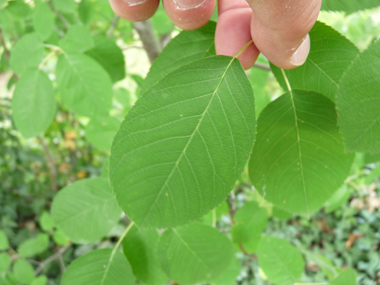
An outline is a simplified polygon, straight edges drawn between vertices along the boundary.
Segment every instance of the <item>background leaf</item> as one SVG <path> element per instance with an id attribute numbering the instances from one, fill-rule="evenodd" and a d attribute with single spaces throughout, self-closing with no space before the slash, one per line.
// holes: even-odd
<path id="1" fill-rule="evenodd" d="M 12 261 L 12 259 L 9 254 L 5 253 L 0 253 L 0 274 L 7 271 L 11 265 Z"/>
<path id="2" fill-rule="evenodd" d="M 12 111 L 14 120 L 17 128 L 22 135 L 26 138 L 36 136 L 44 132 L 49 126 L 55 117 L 56 111 L 55 93 L 51 82 L 48 77 L 43 71 L 36 69 L 29 69 L 23 73 L 16 85 L 12 101 Z"/>
<path id="3" fill-rule="evenodd" d="M 16 74 L 20 75 L 29 68 L 33 67 L 37 68 L 43 59 L 44 55 L 44 49 L 43 44 L 39 36 L 35 33 L 31 33 L 23 36 L 16 44 L 11 51 L 10 64 L 11 67 Z"/>
<path id="4" fill-rule="evenodd" d="M 44 40 L 48 39 L 51 35 L 54 29 L 54 26 L 55 16 L 53 12 L 50 7 L 46 3 L 42 2 L 42 3 L 37 4 L 34 10 L 33 17 L 33 25 L 36 32 L 41 38 L 43 40 Z"/>
<path id="5" fill-rule="evenodd" d="M 112 83 L 107 73 L 95 60 L 88 56 L 83 54 L 64 54 L 59 57 L 56 69 L 57 82 L 59 90 L 61 94 L 63 102 L 73 111 L 81 115 L 90 117 L 103 114 L 106 115 L 111 107 L 112 95 Z"/>
<path id="6" fill-rule="evenodd" d="M 338 89 L 339 83 L 344 73 L 355 58 L 359 55 L 359 51 L 355 45 L 331 27 L 320 22 L 316 22 L 309 34 L 311 39 L 311 46 L 309 55 L 305 63 L 301 66 L 291 70 L 284 70 L 292 89 L 297 89 L 313 91 L 324 95 L 334 101 Z M 287 90 L 286 84 L 282 72 L 278 67 L 271 65 L 272 70 L 283 89 Z"/>
<path id="7" fill-rule="evenodd" d="M 90 122 L 87 126 L 85 130 L 85 134 L 87 139 L 96 147 L 102 150 L 109 151 L 114 137 L 121 123 L 119 120 L 113 117 L 99 117 L 101 116 L 92 118 Z"/>
<path id="8" fill-rule="evenodd" d="M 117 46 L 115 41 L 107 38 L 103 36 L 98 36 L 94 38 L 94 47 L 85 53 L 90 56 L 94 59 L 107 71 L 113 83 L 124 79 L 126 75 L 125 70 L 125 63 L 124 56 L 121 49 Z"/>
<path id="9" fill-rule="evenodd" d="M 376 41 L 365 51 L 357 58 L 347 71 L 342 79 L 337 96 L 337 106 L 339 117 L 339 124 L 347 151 L 353 152 L 356 151 L 374 153 L 380 153 L 380 95 L 379 91 L 380 85 L 380 41 Z"/>
<path id="10" fill-rule="evenodd" d="M 101 178 L 91 178 L 77 181 L 67 186 L 56 195 L 53 201 L 51 213 L 55 224 L 71 240 L 76 243 L 91 243 L 97 241 L 108 233 L 117 223 L 120 217 L 121 211 L 116 201 L 108 180 Z"/>
<path id="11" fill-rule="evenodd" d="M 303 258 L 296 248 L 283 239 L 267 236 L 263 236 L 260 241 L 258 248 L 257 255 L 260 267 L 265 273 L 269 280 L 275 284 L 282 285 L 292 285 L 300 279 L 305 266 Z"/>
<path id="12" fill-rule="evenodd" d="M 81 53 L 93 48 L 94 46 L 94 42 L 91 35 L 89 30 L 85 27 L 80 25 L 74 25 L 70 27 L 65 36 L 59 43 L 60 47 L 67 52 L 76 53 Z"/>
<path id="13" fill-rule="evenodd" d="M 4 231 L 0 230 L 0 250 L 5 250 L 9 248 L 9 244 L 8 239 Z"/>
<path id="14" fill-rule="evenodd" d="M 34 270 L 30 263 L 23 259 L 19 259 L 14 263 L 13 268 L 14 277 L 21 283 L 24 284 L 31 284 L 34 278 Z"/>
<path id="15" fill-rule="evenodd" d="M 214 37 L 216 25 L 216 22 L 209 22 L 207 25 L 195 31 L 183 31 L 176 37 L 169 42 L 165 48 L 155 60 L 150 69 L 150 71 L 145 79 L 142 89 L 142 94 L 167 75 L 180 67 L 193 61 L 210 56 L 215 55 Z"/>
<path id="16" fill-rule="evenodd" d="M 157 248 L 159 240 L 159 236 L 156 229 L 147 229 L 143 230 L 133 226 L 128 233 L 123 242 L 124 253 L 129 261 L 131 265 L 134 275 L 145 284 L 156 284 L 158 285 L 165 284 L 168 278 L 161 268 L 157 254 Z"/>
<path id="17" fill-rule="evenodd" d="M 39 234 L 34 238 L 28 239 L 23 242 L 18 248 L 17 250 L 20 255 L 21 256 L 25 258 L 29 258 L 44 252 L 48 247 L 49 243 L 49 236 L 46 234 Z"/>
<path id="18" fill-rule="evenodd" d="M 54 223 L 50 215 L 47 211 L 44 211 L 41 215 L 39 222 L 39 223 L 41 227 L 44 231 L 51 231 L 53 229 L 54 225 Z"/>
<path id="19" fill-rule="evenodd" d="M 135 280 L 130 266 L 124 255 L 119 250 L 115 251 L 115 256 L 111 257 L 112 249 L 109 248 L 105 249 L 101 249 L 92 251 L 81 257 L 73 261 L 67 269 L 62 278 L 62 285 L 82 284 L 105 285 L 112 285 L 135 284 Z"/>
<path id="20" fill-rule="evenodd" d="M 361 1 L 353 0 L 323 0 L 321 9 L 323 10 L 336 11 L 341 11 L 349 13 L 354 13 L 360 10 L 369 9 L 377 7 L 379 7 L 380 5 L 379 1 L 375 0 L 359 0 Z"/>
<path id="21" fill-rule="evenodd" d="M 329 285 L 355 285 L 357 284 L 356 280 L 356 276 L 355 271 L 351 268 L 346 269 L 338 275 L 333 281 L 329 282 Z"/>
<path id="22" fill-rule="evenodd" d="M 181 225 L 197 219 L 222 202 L 231 190 L 236 180 L 242 172 L 252 146 L 255 134 L 254 98 L 250 84 L 240 64 L 237 60 L 222 56 L 216 56 L 194 62 L 179 69 L 162 80 L 153 88 L 146 92 L 129 113 L 115 137 L 111 153 L 110 168 L 110 178 L 119 203 L 130 218 L 139 226 L 160 228 Z"/>
<path id="23" fill-rule="evenodd" d="M 205 225 L 197 224 L 190 224 L 192 225 L 174 229 L 170 229 L 164 232 L 160 239 L 158 247 L 158 254 L 162 267 L 171 280 L 181 284 L 192 284 L 216 278 L 228 268 L 234 257 L 234 253 L 231 242 L 221 233 L 216 229 Z"/>
<path id="24" fill-rule="evenodd" d="M 283 95 L 271 103 L 264 109 L 259 117 L 257 139 L 253 149 L 249 166 L 249 170 L 251 181 L 264 197 L 276 206 L 293 213 L 311 215 L 320 208 L 323 204 L 343 183 L 349 172 L 354 157 L 345 153 L 342 141 L 336 124 L 337 118 L 333 102 L 319 94 L 311 92 L 294 90 Z"/>

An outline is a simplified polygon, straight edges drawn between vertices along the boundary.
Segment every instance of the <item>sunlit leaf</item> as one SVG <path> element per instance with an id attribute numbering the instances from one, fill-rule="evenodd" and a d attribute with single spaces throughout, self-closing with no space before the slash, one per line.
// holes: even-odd
<path id="1" fill-rule="evenodd" d="M 8 239 L 4 231 L 0 230 L 0 250 L 5 250 L 9 248 L 9 244 Z"/>
<path id="2" fill-rule="evenodd" d="M 182 225 L 199 218 L 221 203 L 232 189 L 236 180 L 242 172 L 247 161 L 255 136 L 255 127 L 254 98 L 250 84 L 239 62 L 235 59 L 222 56 L 216 56 L 197 61 L 183 67 L 164 78 L 153 88 L 147 91 L 128 114 L 115 138 L 111 152 L 110 169 L 110 178 L 119 203 L 130 218 L 140 226 L 161 228 Z"/>
<path id="3" fill-rule="evenodd" d="M 74 53 L 76 52 L 81 53 L 93 48 L 94 46 L 94 42 L 91 35 L 89 30 L 85 27 L 80 25 L 74 25 L 70 27 L 65 36 L 59 43 L 60 47 L 67 52 L 71 52 Z"/>
<path id="4" fill-rule="evenodd" d="M 21 76 L 16 85 L 12 101 L 12 110 L 13 116 L 17 129 L 26 139 L 40 134 L 46 131 L 46 130 L 53 121 L 56 111 L 55 94 L 52 83 L 46 74 L 40 70 L 36 69 L 27 69 Z"/>
<path id="5" fill-rule="evenodd" d="M 283 95 L 268 105 L 262 112 L 259 118 L 257 139 L 253 149 L 249 166 L 251 181 L 264 197 L 276 206 L 293 213 L 311 215 L 320 208 L 323 204 L 343 183 L 344 179 L 348 176 L 353 159 L 353 155 L 346 154 L 338 128 L 336 124 L 337 118 L 333 102 L 327 98 L 317 93 L 294 90 Z"/>
<path id="6" fill-rule="evenodd" d="M 50 7 L 46 3 L 42 2 L 37 5 L 36 6 L 34 10 L 33 17 L 33 25 L 36 32 L 41 38 L 41 39 L 45 40 L 49 38 L 52 33 L 54 29 L 54 24 L 55 16 L 53 12 Z"/>
<path id="7" fill-rule="evenodd" d="M 125 256 L 118 250 L 112 256 L 112 249 L 106 248 L 108 249 L 100 249 L 92 251 L 79 258 L 74 260 L 67 269 L 65 273 L 63 274 L 61 282 L 62 285 L 84 284 L 99 285 L 114 285 L 135 284 L 135 280 L 130 266 Z"/>
<path id="8" fill-rule="evenodd" d="M 263 236 L 260 241 L 258 248 L 257 255 L 260 268 L 262 269 L 269 280 L 275 284 L 282 285 L 292 285 L 300 279 L 305 266 L 304 260 L 299 252 L 296 248 L 283 239 L 267 236 Z"/>
<path id="9" fill-rule="evenodd" d="M 98 178 L 80 180 L 69 185 L 62 189 L 55 197 L 53 201 L 51 213 L 55 224 L 71 241 L 78 243 L 89 243 L 97 241 L 108 233 L 117 223 L 121 215 L 121 211 L 118 206 L 111 188 L 107 179 Z"/>
<path id="10" fill-rule="evenodd" d="M 160 239 L 158 250 L 159 257 L 162 267 L 171 280 L 181 284 L 192 284 L 216 278 L 218 278 L 231 264 L 234 257 L 234 253 L 232 245 L 228 238 L 216 229 L 205 225 L 196 224 L 174 229 L 170 229 L 164 232 Z"/>
<path id="11" fill-rule="evenodd" d="M 355 285 L 357 284 L 356 280 L 356 276 L 355 271 L 351 268 L 349 268 L 340 273 L 338 277 L 337 276 L 336 278 L 327 284 L 331 285 Z"/>
<path id="12" fill-rule="evenodd" d="M 370 45 L 368 49 L 361 54 L 354 62 L 347 71 L 341 81 L 339 90 L 337 96 L 337 106 L 339 117 L 339 124 L 344 140 L 345 145 L 347 150 L 353 152 L 355 151 L 373 153 L 380 153 L 380 94 L 379 90 L 380 86 L 380 40 Z"/>

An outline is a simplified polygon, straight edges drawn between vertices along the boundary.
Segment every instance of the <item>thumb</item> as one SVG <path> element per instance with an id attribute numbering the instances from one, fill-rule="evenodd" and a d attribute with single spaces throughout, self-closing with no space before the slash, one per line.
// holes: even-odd
<path id="1" fill-rule="evenodd" d="M 310 40 L 308 33 L 316 21 L 321 7 L 321 0 L 247 0 L 253 11 L 251 23 L 251 36 L 256 46 L 265 57 L 274 64 L 281 68 L 288 69 L 294 68 L 303 64 L 306 59 L 310 49 Z"/>

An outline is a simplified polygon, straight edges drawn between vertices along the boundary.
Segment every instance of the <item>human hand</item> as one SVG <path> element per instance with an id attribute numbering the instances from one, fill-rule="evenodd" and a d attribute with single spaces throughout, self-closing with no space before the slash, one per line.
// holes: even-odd
<path id="1" fill-rule="evenodd" d="M 310 40 L 308 33 L 317 19 L 321 5 L 321 0 L 219 0 L 219 17 L 216 30 L 215 41 L 216 52 L 220 55 L 235 56 L 244 45 L 253 40 L 252 44 L 241 53 L 238 58 L 245 69 L 252 67 L 260 52 L 271 62 L 281 68 L 290 69 L 303 64 L 307 57 L 310 47 Z M 216 0 L 163 0 L 165 11 L 174 24 L 185 30 L 193 30 L 201 27 L 206 24 L 212 15 L 216 4 Z M 159 4 L 159 0 L 109 0 L 111 6 L 116 14 L 130 21 L 140 21 L 145 20 L 153 16 Z"/>

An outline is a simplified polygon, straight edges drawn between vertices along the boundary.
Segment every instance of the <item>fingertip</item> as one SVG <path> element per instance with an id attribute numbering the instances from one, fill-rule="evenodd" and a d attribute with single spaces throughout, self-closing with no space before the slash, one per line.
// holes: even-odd
<path id="1" fill-rule="evenodd" d="M 114 12 L 119 16 L 127 20 L 132 21 L 143 21 L 148 19 L 153 16 L 157 9 L 159 5 L 159 0 L 108 0 Z"/>
<path id="2" fill-rule="evenodd" d="M 304 64 L 308 56 L 310 49 L 310 39 L 309 34 L 307 34 L 300 45 L 295 51 L 291 57 L 289 62 L 295 67 L 296 67 L 300 66 Z"/>
<path id="3" fill-rule="evenodd" d="M 208 22 L 212 15 L 215 9 L 216 4 L 216 0 L 163 0 L 164 8 L 168 16 L 172 21 L 175 25 L 182 29 L 187 30 L 194 30 L 202 27 Z"/>
<path id="4" fill-rule="evenodd" d="M 241 8 L 237 9 L 231 9 L 219 15 L 215 36 L 215 42 L 216 54 L 235 57 L 245 45 L 252 40 L 250 30 L 250 24 L 252 13 L 251 8 Z M 259 56 L 259 52 L 256 46 L 252 43 L 237 57 L 244 69 L 248 69 L 252 67 Z"/>

